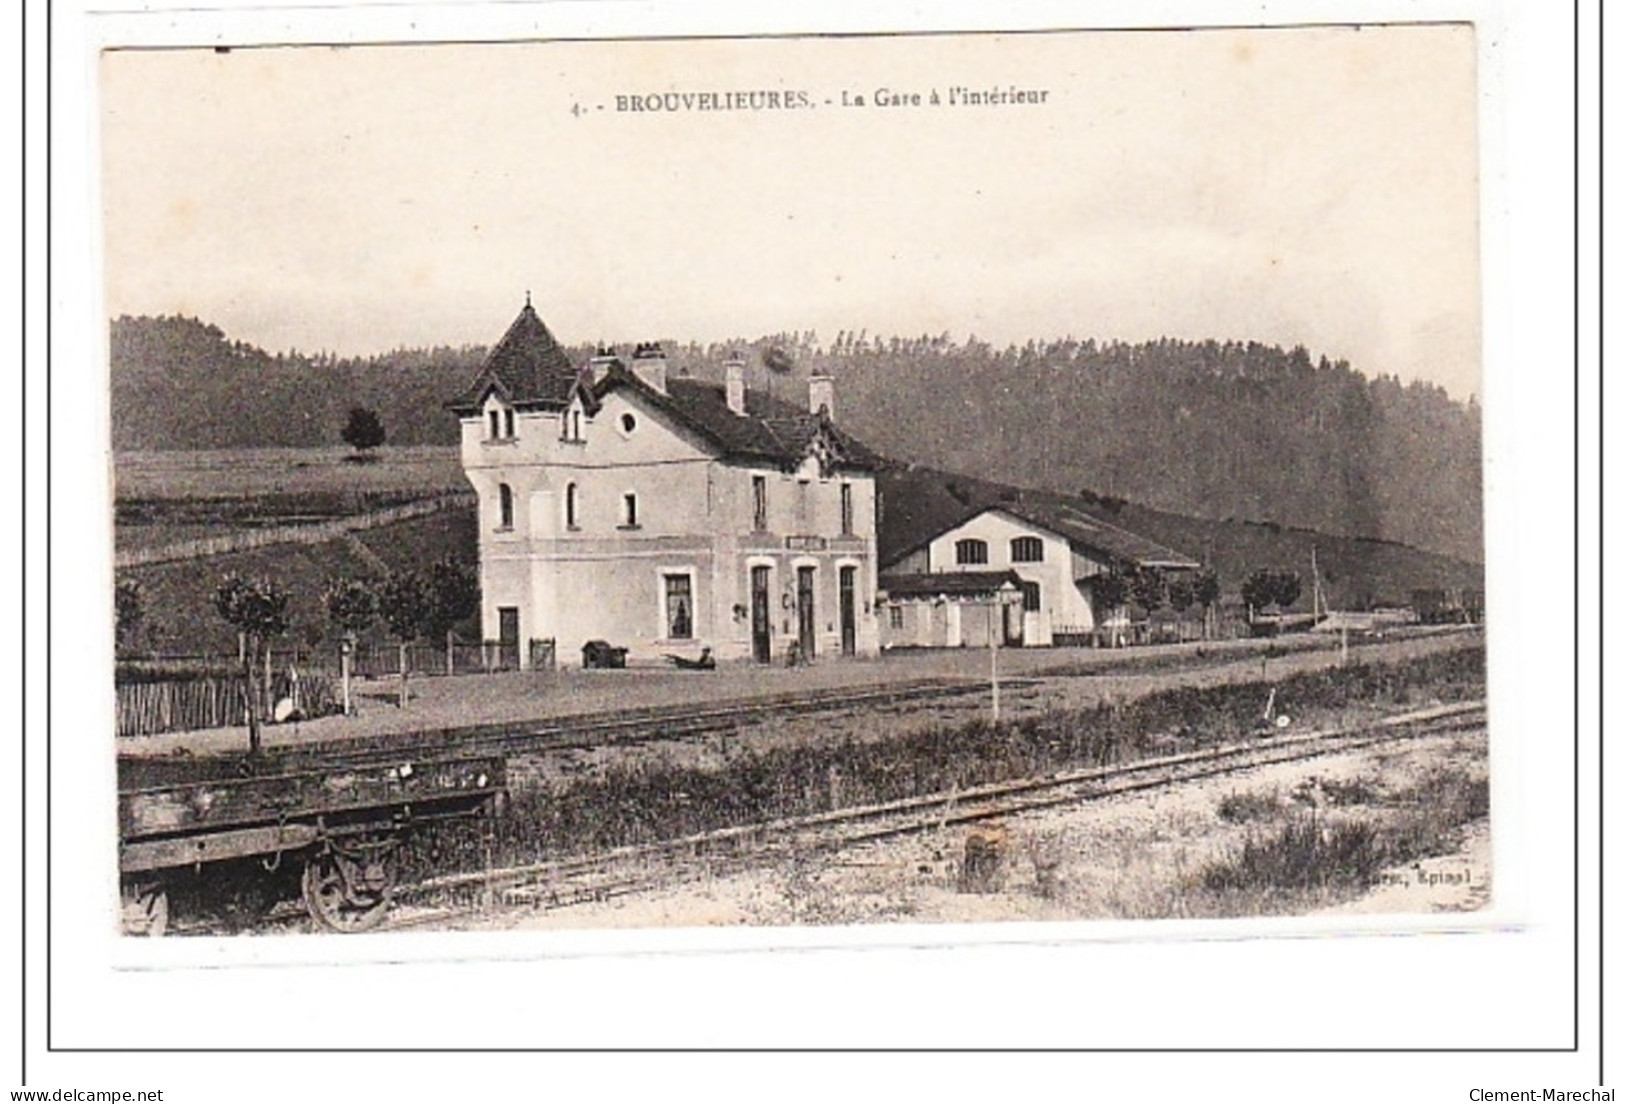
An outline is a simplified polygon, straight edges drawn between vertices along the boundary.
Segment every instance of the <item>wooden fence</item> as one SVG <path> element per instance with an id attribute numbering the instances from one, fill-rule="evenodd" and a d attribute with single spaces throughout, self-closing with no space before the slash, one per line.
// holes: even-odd
<path id="1" fill-rule="evenodd" d="M 449 667 L 445 643 L 418 640 L 406 645 L 406 668 L 409 675 L 426 676 L 481 674 L 519 669 L 520 646 L 496 641 L 470 642 L 454 639 Z M 237 676 L 241 662 L 237 655 L 205 654 L 152 654 L 120 660 L 120 682 Z M 286 677 L 290 671 L 337 678 L 342 670 L 339 647 L 331 641 L 320 645 L 272 649 L 266 667 L 273 679 Z M 401 656 L 398 642 L 365 640 L 356 644 L 351 654 L 351 674 L 358 679 L 396 677 L 399 673 Z M 556 642 L 551 639 L 529 641 L 532 669 L 547 670 L 556 667 Z"/>
<path id="2" fill-rule="evenodd" d="M 245 725 L 247 721 L 245 688 L 240 678 L 210 677 L 129 683 L 116 686 L 117 734 L 122 737 Z M 299 717 L 319 716 L 338 711 L 338 690 L 334 680 L 319 673 L 301 673 L 296 680 L 288 673 L 274 678 L 270 693 L 261 703 L 261 718 L 272 718 L 277 702 L 288 701 Z"/>
<path id="3" fill-rule="evenodd" d="M 121 665 L 116 687 L 118 736 L 135 736 L 246 724 L 245 701 L 237 656 L 171 655 L 127 661 Z M 255 682 L 262 695 L 260 716 L 270 718 L 277 702 L 289 701 L 303 718 L 340 711 L 341 661 L 336 647 L 272 651 L 269 664 L 270 692 L 264 692 L 264 668 L 257 668 Z M 407 646 L 407 673 L 412 677 L 481 674 L 519 669 L 519 647 L 494 641 L 453 643 L 449 669 L 446 648 L 419 641 Z M 395 678 L 399 675 L 399 645 L 363 642 L 352 653 L 351 670 L 354 680 Z M 529 641 L 533 670 L 553 670 L 556 664 L 556 641 L 548 639 Z"/>
<path id="4" fill-rule="evenodd" d="M 183 561 L 250 550 L 277 544 L 320 544 L 353 533 L 439 512 L 447 509 L 471 506 L 476 500 L 471 492 L 447 493 L 365 513 L 318 522 L 280 525 L 256 529 L 236 530 L 212 537 L 183 541 L 157 547 L 128 549 L 115 552 L 115 567 L 120 569 L 159 563 Z"/>
<path id="5" fill-rule="evenodd" d="M 1217 640 L 1239 639 L 1248 635 L 1246 622 L 1219 616 L 1205 632 L 1202 620 L 1188 619 L 1175 619 L 1153 622 L 1141 621 L 1088 627 L 1057 625 L 1052 629 L 1052 644 L 1057 647 L 1118 647 Z"/>

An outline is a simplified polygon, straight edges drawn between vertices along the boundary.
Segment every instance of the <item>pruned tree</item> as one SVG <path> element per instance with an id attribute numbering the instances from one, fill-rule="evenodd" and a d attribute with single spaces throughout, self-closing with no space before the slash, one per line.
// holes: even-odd
<path id="1" fill-rule="evenodd" d="M 1279 609 L 1284 610 L 1297 601 L 1302 591 L 1302 581 L 1298 571 L 1282 570 L 1275 573 L 1274 601 Z"/>
<path id="2" fill-rule="evenodd" d="M 1196 572 L 1192 580 L 1193 595 L 1197 603 L 1209 609 L 1217 605 L 1221 595 L 1220 581 L 1215 571 L 1210 568 L 1204 568 Z"/>
<path id="3" fill-rule="evenodd" d="M 230 574 L 217 588 L 214 597 L 215 608 L 222 618 L 237 628 L 244 643 L 241 655 L 249 730 L 250 756 L 258 757 L 261 747 L 259 724 L 259 692 L 254 684 L 254 669 L 263 654 L 266 666 L 268 683 L 269 641 L 288 629 L 287 607 L 290 595 L 269 579 L 250 579 Z"/>
<path id="4" fill-rule="evenodd" d="M 1154 567 L 1138 567 L 1129 576 L 1130 591 L 1134 600 L 1149 616 L 1168 602 L 1169 595 L 1167 578 L 1163 571 Z"/>
<path id="5" fill-rule="evenodd" d="M 408 647 L 411 642 L 421 637 L 427 629 L 430 618 L 430 603 L 427 585 L 422 575 L 415 571 L 408 569 L 386 575 L 377 588 L 378 611 L 398 642 L 399 706 L 404 708 L 408 694 Z"/>
<path id="6" fill-rule="evenodd" d="M 1185 639 L 1186 614 L 1195 603 L 1195 587 L 1193 575 L 1187 571 L 1175 571 L 1168 576 L 1167 593 L 1169 605 L 1177 617 L 1181 642 Z M 1203 631 L 1205 636 L 1206 628 L 1204 619 Z"/>
<path id="7" fill-rule="evenodd" d="M 1130 587 L 1127 577 L 1114 569 L 1093 578 L 1093 592 L 1098 611 L 1108 612 L 1122 606 L 1127 600 L 1130 594 Z"/>
<path id="8" fill-rule="evenodd" d="M 1167 594 L 1169 606 L 1177 613 L 1182 614 L 1195 604 L 1194 580 L 1188 572 L 1178 572 L 1167 579 Z"/>
<path id="9" fill-rule="evenodd" d="M 448 555 L 431 566 L 427 581 L 428 616 L 425 628 L 433 637 L 444 639 L 446 648 L 446 670 L 448 675 L 454 674 L 453 632 L 457 624 L 472 616 L 479 610 L 480 592 L 478 572 L 458 557 Z"/>
<path id="10" fill-rule="evenodd" d="M 1191 581 L 1193 596 L 1196 602 L 1202 606 L 1204 617 L 1204 638 L 1211 635 L 1214 616 L 1221 597 L 1220 582 L 1216 572 L 1210 568 L 1203 568 L 1196 572 Z"/>
<path id="11" fill-rule="evenodd" d="M 351 682 L 352 653 L 360 635 L 373 625 L 378 615 L 378 596 L 370 580 L 340 577 L 329 580 L 324 596 L 329 622 L 341 633 L 341 675 L 343 706 L 346 717 L 352 713 Z"/>
<path id="12" fill-rule="evenodd" d="M 347 422 L 341 432 L 341 439 L 355 450 L 358 458 L 368 458 L 371 452 L 385 443 L 386 433 L 383 423 L 376 412 L 368 408 L 356 406 L 350 409 Z"/>
<path id="13" fill-rule="evenodd" d="M 1248 609 L 1249 621 L 1261 610 L 1273 605 L 1279 610 L 1284 610 L 1297 600 L 1301 593 L 1302 584 L 1300 575 L 1294 571 L 1264 568 L 1253 571 L 1242 584 L 1241 592 Z"/>
<path id="14" fill-rule="evenodd" d="M 1130 581 L 1126 575 L 1115 567 L 1092 578 L 1092 590 L 1097 620 L 1106 620 L 1114 616 L 1127 602 L 1131 593 Z"/>

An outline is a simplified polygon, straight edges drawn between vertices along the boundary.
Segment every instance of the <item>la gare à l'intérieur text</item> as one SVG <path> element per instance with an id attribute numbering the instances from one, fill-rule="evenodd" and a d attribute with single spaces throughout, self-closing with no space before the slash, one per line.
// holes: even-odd
<path id="1" fill-rule="evenodd" d="M 820 105 L 859 108 L 985 107 L 1040 105 L 1048 102 L 1049 89 L 1028 89 L 1011 86 L 976 88 L 952 85 L 945 89 L 903 90 L 880 87 L 868 92 L 842 90 L 837 96 L 820 99 L 806 90 L 716 91 L 682 91 L 616 94 L 613 100 L 616 113 L 673 113 L 693 111 L 767 111 L 809 109 Z"/>

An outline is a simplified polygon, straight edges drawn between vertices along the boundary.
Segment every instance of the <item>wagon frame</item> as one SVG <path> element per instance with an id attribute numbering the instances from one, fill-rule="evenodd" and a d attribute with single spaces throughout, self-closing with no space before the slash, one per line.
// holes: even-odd
<path id="1" fill-rule="evenodd" d="M 506 763 L 500 754 L 419 759 L 376 757 L 360 761 L 338 761 L 281 772 L 232 777 L 205 777 L 123 790 L 118 794 L 119 852 L 123 927 L 127 934 L 162 935 L 168 925 L 168 889 L 180 870 L 202 871 L 205 865 L 257 857 L 268 873 L 290 859 L 304 862 L 300 889 L 308 912 L 321 927 L 341 933 L 375 929 L 387 915 L 397 874 L 396 852 L 410 831 L 425 822 L 494 814 L 505 799 Z"/>

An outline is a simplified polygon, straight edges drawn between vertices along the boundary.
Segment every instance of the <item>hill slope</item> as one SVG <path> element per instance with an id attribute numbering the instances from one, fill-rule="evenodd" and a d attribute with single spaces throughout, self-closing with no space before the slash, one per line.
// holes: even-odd
<path id="1" fill-rule="evenodd" d="M 944 337 L 882 340 L 843 333 L 827 348 L 813 334 L 788 334 L 702 346 L 667 344 L 675 371 L 713 377 L 727 348 L 754 349 L 752 386 L 773 386 L 785 397 L 804 394 L 804 377 L 815 370 L 835 376 L 840 422 L 881 453 L 925 465 L 1068 494 L 1103 493 L 1168 512 L 1210 519 L 1251 519 L 1415 546 L 1463 560 L 1482 562 L 1481 421 L 1476 404 L 1456 402 L 1436 386 L 1363 376 L 1344 363 L 1255 343 L 1160 341 L 1136 344 L 1065 340 L 998 351 L 973 339 L 961 345 Z M 271 354 L 229 339 L 216 328 L 188 318 L 121 318 L 112 322 L 112 413 L 114 450 L 333 445 L 352 404 L 378 409 L 393 444 L 451 444 L 457 428 L 441 404 L 471 379 L 484 353 L 478 346 L 399 351 L 368 358 Z M 767 374 L 760 365 L 769 349 L 794 366 L 788 377 Z"/>
<path id="2" fill-rule="evenodd" d="M 1206 563 L 1217 572 L 1224 595 L 1238 602 L 1241 583 L 1253 569 L 1276 568 L 1298 571 L 1306 585 L 1294 609 L 1309 610 L 1312 599 L 1308 585 L 1313 563 L 1318 569 L 1327 602 L 1332 608 L 1359 609 L 1409 604 L 1411 591 L 1422 588 L 1483 588 L 1481 566 L 1387 541 L 1333 535 L 1272 524 L 1231 520 L 1218 521 L 1179 515 L 1100 496 L 1067 497 L 1067 502 L 1094 516 Z M 913 466 L 897 466 L 880 473 L 879 485 L 882 501 L 880 545 L 884 564 L 911 549 L 921 533 L 941 530 L 927 518 L 959 518 L 988 507 L 1027 500 L 1038 506 L 1052 497 L 999 483 Z"/>

